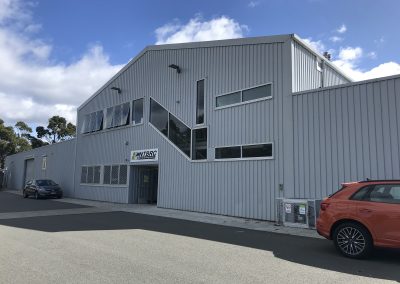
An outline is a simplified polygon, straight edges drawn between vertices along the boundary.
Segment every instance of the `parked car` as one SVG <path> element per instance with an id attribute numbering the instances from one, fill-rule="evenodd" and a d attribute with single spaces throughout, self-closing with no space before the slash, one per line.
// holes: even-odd
<path id="1" fill-rule="evenodd" d="M 42 197 L 51 197 L 62 198 L 63 194 L 63 192 L 59 185 L 52 180 L 48 179 L 37 179 L 39 180 L 34 180 L 28 181 L 26 185 L 23 190 L 23 197 L 26 198 L 32 195 L 37 199 L 41 198 Z"/>
<path id="2" fill-rule="evenodd" d="M 320 214 L 317 221 L 317 230 L 319 234 L 333 241 L 337 249 L 344 255 L 351 258 L 364 258 L 368 256 L 375 247 L 400 248 L 400 180 L 368 180 L 359 182 L 345 183 L 339 191 L 327 198 L 321 203 L 320 210 Z"/>

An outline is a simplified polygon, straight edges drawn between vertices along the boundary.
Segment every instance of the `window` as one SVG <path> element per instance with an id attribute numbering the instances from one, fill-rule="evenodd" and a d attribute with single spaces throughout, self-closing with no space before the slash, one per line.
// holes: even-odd
<path id="1" fill-rule="evenodd" d="M 113 114 L 112 127 L 117 127 L 121 125 L 122 123 L 122 105 L 118 105 L 114 107 Z"/>
<path id="2" fill-rule="evenodd" d="M 130 121 L 130 102 L 118 105 L 106 109 L 106 129 L 128 125 Z"/>
<path id="3" fill-rule="evenodd" d="M 107 129 L 112 128 L 113 122 L 112 123 L 113 119 L 113 112 L 114 108 L 112 107 L 108 108 L 107 107 L 106 118 L 106 127 Z"/>
<path id="4" fill-rule="evenodd" d="M 81 133 L 88 133 L 90 128 L 90 114 L 88 114 L 84 116 L 83 124 L 82 125 L 82 129 Z"/>
<path id="5" fill-rule="evenodd" d="M 215 151 L 215 158 L 218 159 L 241 158 L 241 150 L 240 146 L 235 146 L 233 147 L 224 147 L 216 148 Z"/>
<path id="6" fill-rule="evenodd" d="M 197 90 L 196 109 L 196 124 L 203 124 L 204 122 L 204 80 L 201 80 L 197 82 Z"/>
<path id="7" fill-rule="evenodd" d="M 242 146 L 242 156 L 243 158 L 262 157 L 271 157 L 272 155 L 272 144 L 259 144 L 257 145 L 250 145 Z"/>
<path id="8" fill-rule="evenodd" d="M 236 104 L 241 102 L 241 94 L 240 92 L 237 92 L 233 93 L 217 97 L 216 100 L 216 106 L 219 107 L 225 106 L 227 105 Z"/>
<path id="9" fill-rule="evenodd" d="M 242 146 L 220 147 L 215 149 L 215 159 L 229 159 L 252 158 L 273 158 L 272 147 L 272 143 L 267 143 L 265 144 L 243 145 Z"/>
<path id="10" fill-rule="evenodd" d="M 103 111 L 101 110 L 102 111 L 98 111 L 96 115 L 96 122 L 94 131 L 99 131 L 103 129 Z"/>
<path id="11" fill-rule="evenodd" d="M 168 137 L 168 111 L 166 110 L 154 100 L 150 99 L 150 123 L 166 136 Z"/>
<path id="12" fill-rule="evenodd" d="M 93 183 L 94 169 L 93 167 L 88 167 L 87 179 L 86 183 Z"/>
<path id="13" fill-rule="evenodd" d="M 84 120 L 82 126 L 82 133 L 87 133 L 92 132 L 99 131 L 103 129 L 103 110 L 95 112 L 86 115 L 84 116 Z"/>
<path id="14" fill-rule="evenodd" d="M 90 122 L 88 132 L 92 132 L 95 131 L 96 119 L 96 112 L 94 112 L 90 114 Z"/>
<path id="15" fill-rule="evenodd" d="M 81 183 L 84 184 L 98 184 L 100 183 L 101 167 L 99 166 L 82 166 L 81 173 Z"/>
<path id="16" fill-rule="evenodd" d="M 259 99 L 266 97 L 271 97 L 271 85 L 269 84 L 270 85 L 266 85 L 254 88 L 249 89 L 242 92 L 242 100 L 243 102 L 248 101 Z"/>
<path id="17" fill-rule="evenodd" d="M 265 98 L 272 98 L 272 89 L 271 84 L 267 84 L 261 86 L 255 87 L 224 95 L 218 96 L 216 98 L 216 107 L 220 107 L 227 106 L 235 104 L 244 103 Z"/>
<path id="18" fill-rule="evenodd" d="M 369 186 L 365 186 L 367 187 L 364 187 L 357 191 L 351 198 L 353 200 L 363 200 L 366 195 L 372 188 Z"/>
<path id="19" fill-rule="evenodd" d="M 121 122 L 119 126 L 128 125 L 130 122 L 130 103 L 124 103 L 122 106 L 122 113 Z"/>
<path id="20" fill-rule="evenodd" d="M 138 99 L 133 101 L 132 112 L 132 122 L 134 125 L 143 123 L 143 103 L 144 99 Z"/>
<path id="21" fill-rule="evenodd" d="M 207 128 L 200 128 L 198 129 L 193 129 L 192 134 L 192 142 L 193 140 L 192 147 L 193 147 L 192 152 L 192 159 L 195 160 L 203 160 L 207 159 Z"/>
<path id="22" fill-rule="evenodd" d="M 400 185 L 392 184 L 380 184 L 382 185 L 368 186 L 363 188 L 358 191 L 352 198 L 354 200 L 367 201 L 385 203 L 389 203 L 400 204 Z"/>
<path id="23" fill-rule="evenodd" d="M 93 167 L 93 172 L 94 170 L 93 177 L 93 183 L 98 184 L 100 183 L 101 168 L 100 166 L 97 166 Z"/>
<path id="24" fill-rule="evenodd" d="M 127 175 L 128 169 L 127 165 L 106 165 L 104 167 L 103 184 L 116 185 L 126 185 L 127 183 Z"/>
<path id="25" fill-rule="evenodd" d="M 174 116 L 171 114 L 169 114 L 169 126 L 168 137 L 172 143 L 173 143 L 189 157 L 190 157 L 191 133 L 191 131 L 189 127 L 188 127 L 179 120 Z"/>
<path id="26" fill-rule="evenodd" d="M 321 59 L 319 58 L 318 57 L 316 62 L 317 70 L 320 72 L 322 72 L 323 68 L 323 63 Z"/>
<path id="27" fill-rule="evenodd" d="M 81 174 L 81 183 L 86 183 L 87 181 L 87 167 L 82 167 Z"/>
<path id="28" fill-rule="evenodd" d="M 45 155 L 42 159 L 42 170 L 46 170 L 47 166 L 47 158 Z"/>

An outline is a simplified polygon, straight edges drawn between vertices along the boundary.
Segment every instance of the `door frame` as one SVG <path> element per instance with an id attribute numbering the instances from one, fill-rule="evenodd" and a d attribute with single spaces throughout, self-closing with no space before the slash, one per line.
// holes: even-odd
<path id="1" fill-rule="evenodd" d="M 158 206 L 158 202 L 160 179 L 160 168 L 158 162 L 153 162 L 155 163 L 131 163 L 129 166 L 129 176 L 128 197 L 128 203 L 131 204 L 139 204 L 138 202 L 138 198 L 136 190 L 137 180 L 136 182 L 135 176 L 136 172 L 135 167 L 144 167 L 142 168 L 148 167 L 157 168 L 157 177 L 158 175 L 157 182 L 157 201 L 156 206 Z"/>

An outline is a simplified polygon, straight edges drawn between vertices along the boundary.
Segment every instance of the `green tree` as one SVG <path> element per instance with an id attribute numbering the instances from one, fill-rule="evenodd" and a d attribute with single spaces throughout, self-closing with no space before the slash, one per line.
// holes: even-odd
<path id="1" fill-rule="evenodd" d="M 14 127 L 10 126 L 5 126 L 4 121 L 0 118 L 0 168 L 4 168 L 4 164 L 6 156 L 31 149 L 31 145 L 27 139 L 27 138 L 17 134 L 14 130 Z M 19 126 L 28 126 L 22 122 L 24 124 L 19 124 Z M 27 132 L 29 127 L 23 130 Z M 23 131 L 20 128 L 19 131 Z"/>
<path id="2" fill-rule="evenodd" d="M 49 119 L 49 122 L 47 128 L 43 126 L 39 126 L 36 128 L 37 138 L 44 138 L 47 142 L 51 144 L 70 139 L 76 136 L 76 127 L 72 123 L 68 123 L 64 117 L 54 116 Z"/>

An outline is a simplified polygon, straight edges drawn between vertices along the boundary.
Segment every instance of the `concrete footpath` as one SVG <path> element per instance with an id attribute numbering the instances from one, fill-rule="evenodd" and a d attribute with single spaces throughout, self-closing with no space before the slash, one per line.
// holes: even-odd
<path id="1" fill-rule="evenodd" d="M 253 230 L 278 233 L 299 236 L 314 238 L 322 238 L 315 230 L 309 229 L 282 227 L 284 226 L 276 226 L 274 222 L 263 221 L 219 215 L 160 208 L 153 205 L 135 204 L 125 204 L 106 202 L 68 198 L 64 198 L 60 200 L 56 199 L 48 199 L 49 202 L 60 202 L 74 204 L 92 208 L 82 208 L 58 210 L 52 210 L 29 212 L 20 212 L 12 218 L 20 218 L 41 216 L 60 215 L 88 213 L 109 212 L 115 211 L 126 212 L 164 217 L 192 221 L 227 226 Z M 4 213 L 0 213 L 0 219 L 8 219 L 10 214 Z M 6 190 L 5 192 L 22 195 L 22 191 Z"/>

